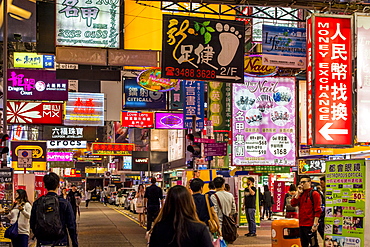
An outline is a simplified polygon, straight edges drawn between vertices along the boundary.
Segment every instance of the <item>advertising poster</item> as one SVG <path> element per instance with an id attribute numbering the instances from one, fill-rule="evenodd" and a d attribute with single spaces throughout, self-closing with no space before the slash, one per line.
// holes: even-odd
<path id="1" fill-rule="evenodd" d="M 62 103 L 57 103 L 35 102 L 21 102 L 7 101 L 7 123 L 26 124 L 62 124 L 63 118 L 63 107 Z"/>
<path id="2" fill-rule="evenodd" d="M 357 39 L 357 94 L 357 142 L 370 142 L 370 102 L 368 98 L 370 94 L 370 70 L 368 69 L 370 66 L 370 58 L 367 54 L 370 49 L 370 17 L 366 16 L 356 15 Z"/>
<path id="3" fill-rule="evenodd" d="M 140 109 L 166 109 L 166 93 L 160 92 L 150 91 L 142 87 L 137 83 L 136 79 L 124 79 L 124 97 L 123 108 Z"/>
<path id="4" fill-rule="evenodd" d="M 65 113 L 64 125 L 71 126 L 104 126 L 104 93 L 90 93 L 68 92 L 68 100 L 65 104 Z"/>
<path id="5" fill-rule="evenodd" d="M 24 170 L 24 168 L 18 167 L 18 160 L 19 150 L 32 150 L 32 163 L 31 167 L 26 168 L 27 171 L 45 171 L 46 169 L 46 162 L 47 154 L 46 150 L 47 146 L 46 142 L 38 141 L 26 141 L 22 142 L 16 141 L 12 141 L 11 144 L 11 150 L 12 168 L 15 170 Z"/>
<path id="6" fill-rule="evenodd" d="M 326 146 L 349 146 L 353 144 L 353 115 L 352 62 L 352 51 L 353 47 L 352 36 L 352 17 L 340 15 L 326 16 L 317 15 L 313 17 L 312 24 L 313 32 L 312 43 L 315 44 L 312 48 L 313 62 L 313 82 L 312 86 L 313 120 L 313 145 L 321 147 Z"/>
<path id="7" fill-rule="evenodd" d="M 121 123 L 122 127 L 137 128 L 153 128 L 154 126 L 154 113 L 152 112 L 146 112 L 122 111 L 121 114 Z"/>
<path id="8" fill-rule="evenodd" d="M 116 0 L 108 1 L 70 1 L 58 0 L 56 3 L 56 45 L 65 46 L 103 47 L 110 48 L 119 48 L 120 12 L 120 1 Z"/>
<path id="9" fill-rule="evenodd" d="M 196 117 L 196 129 L 204 129 L 204 81 L 182 81 L 184 88 L 183 92 L 184 96 L 184 127 L 188 129 L 192 129 L 192 121 L 194 114 Z"/>
<path id="10" fill-rule="evenodd" d="M 266 77 L 262 78 L 254 77 L 245 77 L 245 84 L 233 84 L 233 127 L 232 125 L 233 161 L 234 165 L 268 165 L 291 166 L 295 166 L 295 78 L 291 77 Z"/>
<path id="11" fill-rule="evenodd" d="M 7 97 L 11 100 L 45 100 L 60 101 L 64 101 L 68 100 L 68 80 L 62 80 L 56 79 L 56 71 L 44 70 L 8 69 L 8 78 L 7 87 L 8 93 Z"/>
<path id="12" fill-rule="evenodd" d="M 244 34 L 245 36 L 244 22 L 236 21 L 229 21 L 217 19 L 207 19 L 183 16 L 169 15 L 163 15 L 163 31 L 162 54 L 162 77 L 167 78 L 183 79 L 206 80 L 212 80 L 228 82 L 242 82 L 244 73 Z"/>
<path id="13" fill-rule="evenodd" d="M 39 198 L 39 197 L 47 194 L 47 191 L 45 187 L 44 188 L 43 177 L 45 176 L 41 175 L 42 176 L 38 175 L 35 175 L 35 194 L 36 192 L 35 198 Z"/>
<path id="14" fill-rule="evenodd" d="M 365 162 L 364 160 L 340 160 L 336 161 L 326 161 L 326 194 L 325 217 L 325 247 L 332 246 L 330 243 L 335 241 L 344 247 L 364 247 L 364 219 L 366 210 L 365 207 L 365 189 L 366 185 Z"/>
<path id="15" fill-rule="evenodd" d="M 282 26 L 263 25 L 262 53 L 263 64 L 266 65 L 283 67 L 298 68 L 306 68 L 306 28 L 297 28 Z"/>
<path id="16" fill-rule="evenodd" d="M 7 208 L 11 209 L 13 204 L 13 170 L 8 168 L 3 168 L 1 169 L 0 170 L 0 204 L 2 208 L 8 207 Z M 0 219 L 3 226 L 6 227 L 10 226 L 10 221 L 6 214 L 0 214 Z M 0 243 L 9 242 L 12 240 L 4 238 L 4 236 L 5 228 L 1 227 L 0 228 Z"/>

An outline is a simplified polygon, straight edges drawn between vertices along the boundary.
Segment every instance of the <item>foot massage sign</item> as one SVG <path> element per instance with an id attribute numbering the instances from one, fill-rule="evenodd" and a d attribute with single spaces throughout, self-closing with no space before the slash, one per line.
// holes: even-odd
<path id="1" fill-rule="evenodd" d="M 163 15 L 163 32 L 162 55 L 162 77 L 166 78 L 208 80 L 232 82 L 243 82 L 244 64 L 244 22 L 236 21 L 228 21 L 216 19 L 206 19 L 172 15 Z"/>
<path id="2" fill-rule="evenodd" d="M 365 181 L 366 177 L 365 170 L 365 160 L 339 160 L 337 161 L 330 161 L 326 162 L 326 191 L 325 214 L 325 228 L 324 246 L 327 247 L 337 246 L 344 247 L 364 247 L 364 230 L 365 208 Z"/>

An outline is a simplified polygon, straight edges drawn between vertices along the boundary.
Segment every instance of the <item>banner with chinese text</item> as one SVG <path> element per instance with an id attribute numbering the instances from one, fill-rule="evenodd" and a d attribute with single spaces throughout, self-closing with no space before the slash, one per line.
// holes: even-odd
<path id="1" fill-rule="evenodd" d="M 295 78 L 291 77 L 266 77 L 262 78 L 254 77 L 245 77 L 245 84 L 233 84 L 233 122 L 232 127 L 233 161 L 234 165 L 270 165 L 295 166 L 295 123 Z"/>
<path id="2" fill-rule="evenodd" d="M 366 181 L 365 160 L 340 160 L 336 161 L 326 161 L 326 188 L 325 219 L 325 238 L 336 242 L 341 246 L 364 247 L 364 226 L 366 209 L 365 208 L 365 193 Z"/>
<path id="3" fill-rule="evenodd" d="M 196 117 L 196 129 L 203 129 L 204 127 L 204 81 L 182 81 L 184 88 L 183 95 L 184 93 L 184 127 L 188 129 L 192 129 L 192 120 L 194 114 Z"/>
<path id="4" fill-rule="evenodd" d="M 312 117 L 313 143 L 314 146 L 349 146 L 353 144 L 353 117 L 352 113 L 353 109 L 352 102 L 353 95 L 352 84 L 352 17 L 340 15 L 313 15 L 312 20 L 312 43 L 315 44 L 312 48 L 313 62 L 313 76 L 312 93 L 313 113 Z"/>

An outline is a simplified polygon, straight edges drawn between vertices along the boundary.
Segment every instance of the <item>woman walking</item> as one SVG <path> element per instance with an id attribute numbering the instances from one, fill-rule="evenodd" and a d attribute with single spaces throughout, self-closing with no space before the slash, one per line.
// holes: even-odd
<path id="1" fill-rule="evenodd" d="M 139 215 L 138 217 L 140 224 L 140 226 L 144 226 L 145 224 L 144 204 L 144 195 L 145 193 L 143 184 L 140 184 L 138 188 L 138 192 L 135 197 L 137 198 L 136 203 L 136 211 Z"/>
<path id="2" fill-rule="evenodd" d="M 205 224 L 198 219 L 195 204 L 189 191 L 185 186 L 177 185 L 170 188 L 167 195 L 166 200 L 158 216 L 155 220 L 149 243 L 149 247 L 213 247 L 211 237 Z"/>
<path id="3" fill-rule="evenodd" d="M 17 189 L 15 195 L 16 199 L 8 216 L 12 225 L 18 220 L 18 235 L 12 241 L 13 247 L 28 247 L 28 242 L 30 231 L 30 216 L 32 207 L 28 199 L 26 191 L 22 189 Z"/>
<path id="4" fill-rule="evenodd" d="M 264 192 L 263 196 L 264 206 L 263 219 L 265 215 L 265 213 L 268 218 L 268 220 L 271 220 L 272 210 L 271 206 L 272 208 L 273 201 L 271 193 L 269 190 L 269 189 L 268 185 L 264 185 Z"/>

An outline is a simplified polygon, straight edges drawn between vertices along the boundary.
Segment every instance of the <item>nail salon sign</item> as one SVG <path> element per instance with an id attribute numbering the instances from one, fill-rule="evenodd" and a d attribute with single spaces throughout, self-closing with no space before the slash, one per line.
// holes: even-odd
<path id="1" fill-rule="evenodd" d="M 228 21 L 216 19 L 206 19 L 172 15 L 163 15 L 163 32 L 162 55 L 162 78 L 205 80 L 232 82 L 243 82 L 244 62 L 244 22 L 236 21 Z"/>

